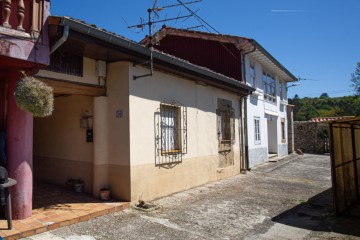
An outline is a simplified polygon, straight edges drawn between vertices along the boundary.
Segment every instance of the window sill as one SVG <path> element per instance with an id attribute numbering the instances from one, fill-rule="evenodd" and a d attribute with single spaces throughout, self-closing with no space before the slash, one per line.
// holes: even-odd
<path id="1" fill-rule="evenodd" d="M 255 141 L 254 144 L 257 145 L 261 145 L 261 141 Z"/>
<path id="2" fill-rule="evenodd" d="M 287 105 L 289 103 L 285 100 L 281 100 L 280 103 L 282 105 Z"/>
<path id="3" fill-rule="evenodd" d="M 161 151 L 161 154 L 164 155 L 171 155 L 180 154 L 183 152 L 180 150 L 170 150 L 166 151 Z"/>
<path id="4" fill-rule="evenodd" d="M 276 97 L 273 96 L 268 94 L 264 93 L 264 101 L 268 103 L 270 103 L 276 105 L 277 105 Z"/>
<path id="5" fill-rule="evenodd" d="M 254 96 L 261 96 L 263 93 L 257 90 L 255 91 L 253 91 L 252 94 Z"/>
<path id="6" fill-rule="evenodd" d="M 270 100 L 267 99 L 263 100 L 267 103 L 271 104 L 276 106 L 277 104 L 276 100 L 275 102 L 274 102 Z"/>

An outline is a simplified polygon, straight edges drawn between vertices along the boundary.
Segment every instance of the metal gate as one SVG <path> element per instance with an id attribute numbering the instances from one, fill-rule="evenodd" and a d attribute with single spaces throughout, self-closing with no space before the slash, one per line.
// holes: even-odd
<path id="1" fill-rule="evenodd" d="M 360 117 L 334 121 L 330 123 L 331 158 L 332 179 L 335 213 L 338 215 L 345 211 L 351 206 L 360 201 L 359 193 L 360 191 Z"/>

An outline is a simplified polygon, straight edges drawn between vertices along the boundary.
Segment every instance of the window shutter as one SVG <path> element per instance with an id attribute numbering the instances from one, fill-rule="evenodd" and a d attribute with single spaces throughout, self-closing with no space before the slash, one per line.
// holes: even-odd
<path id="1" fill-rule="evenodd" d="M 230 111 L 230 116 L 231 132 L 231 141 L 233 145 L 235 142 L 235 112 L 233 108 L 231 108 Z"/>
<path id="2" fill-rule="evenodd" d="M 218 140 L 221 140 L 222 138 L 221 123 L 221 113 L 220 109 L 218 109 L 216 110 L 217 120 L 217 136 Z"/>

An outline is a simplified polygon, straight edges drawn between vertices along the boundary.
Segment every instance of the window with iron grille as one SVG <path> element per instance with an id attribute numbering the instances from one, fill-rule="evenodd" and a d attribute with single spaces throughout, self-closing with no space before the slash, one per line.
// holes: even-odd
<path id="1" fill-rule="evenodd" d="M 265 72 L 263 72 L 263 77 L 262 77 L 264 92 L 264 99 L 270 102 L 276 103 L 276 82 L 273 76 Z"/>
<path id="2" fill-rule="evenodd" d="M 187 108 L 182 105 L 178 103 L 166 104 L 168 103 L 161 103 L 159 109 L 155 113 L 155 166 L 167 168 L 171 168 L 182 162 L 182 156 L 187 153 Z"/>
<path id="3" fill-rule="evenodd" d="M 47 70 L 66 74 L 83 77 L 83 57 L 74 55 L 71 55 L 65 54 L 61 52 L 54 52 L 50 57 L 50 63 L 48 67 L 47 66 Z"/>
<path id="4" fill-rule="evenodd" d="M 161 152 L 162 154 L 173 153 L 181 153 L 181 137 L 179 124 L 181 120 L 180 121 L 179 114 L 180 110 L 179 107 L 165 105 L 161 105 Z"/>
<path id="5" fill-rule="evenodd" d="M 232 107 L 232 102 L 228 100 L 222 99 L 218 99 L 217 120 L 217 132 L 219 143 L 219 152 L 230 151 L 231 151 L 231 147 L 235 140 L 235 115 L 234 110 Z"/>
<path id="6" fill-rule="evenodd" d="M 260 144 L 261 142 L 260 127 L 260 119 L 259 117 L 255 117 L 254 119 L 254 123 L 255 137 L 255 144 Z"/>

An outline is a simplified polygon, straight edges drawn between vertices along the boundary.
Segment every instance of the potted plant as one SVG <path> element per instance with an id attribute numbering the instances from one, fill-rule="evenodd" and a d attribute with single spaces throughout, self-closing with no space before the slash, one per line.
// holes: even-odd
<path id="1" fill-rule="evenodd" d="M 29 77 L 24 74 L 24 77 L 18 81 L 14 94 L 15 96 L 16 103 L 18 107 L 33 114 L 34 117 L 46 117 L 51 115 L 53 111 L 54 107 L 54 102 L 53 89 L 45 84 L 45 83 L 33 77 Z"/>
<path id="2" fill-rule="evenodd" d="M 106 201 L 110 200 L 110 191 L 109 187 L 103 187 L 105 188 L 101 188 L 100 191 L 100 199 L 104 201 Z"/>
<path id="3" fill-rule="evenodd" d="M 73 186 L 74 186 L 75 193 L 76 192 L 80 193 L 84 191 L 84 181 L 80 180 L 82 179 L 78 179 L 74 182 Z"/>

